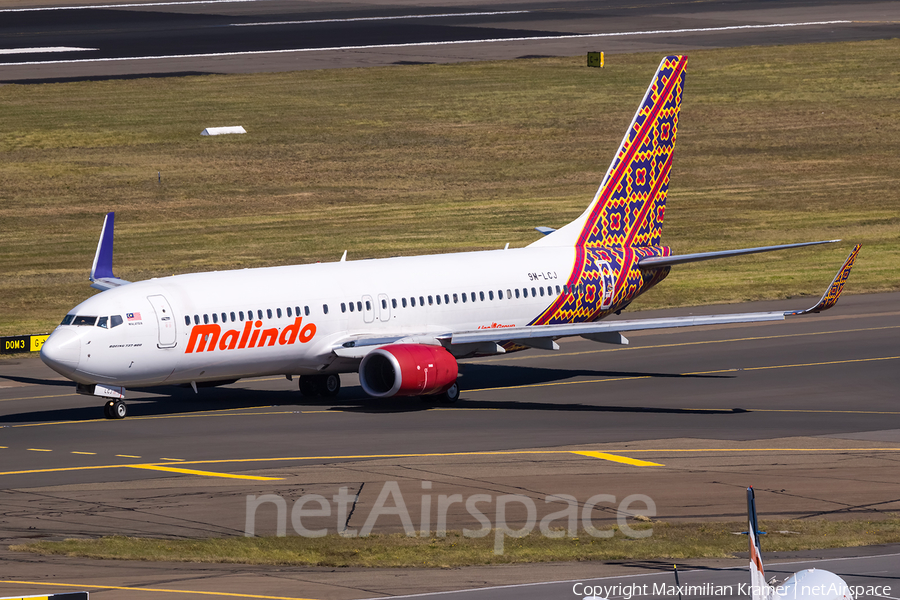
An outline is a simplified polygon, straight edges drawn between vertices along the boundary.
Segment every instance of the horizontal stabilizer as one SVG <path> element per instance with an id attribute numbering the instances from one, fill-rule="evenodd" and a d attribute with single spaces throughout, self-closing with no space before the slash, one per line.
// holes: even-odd
<path id="1" fill-rule="evenodd" d="M 91 287 L 102 291 L 130 283 L 131 282 L 115 277 L 112 270 L 114 222 L 114 212 L 110 212 L 106 215 L 94 259 L 90 276 Z"/>
<path id="2" fill-rule="evenodd" d="M 722 258 L 779 250 L 824 244 L 840 242 L 842 240 L 828 240 L 822 241 L 800 243 L 741 249 L 676 255 L 665 257 L 649 257 L 640 260 L 638 264 L 639 268 L 658 268 L 680 264 Z"/>
<path id="3" fill-rule="evenodd" d="M 548 235 L 556 231 L 556 229 L 544 226 L 539 226 L 534 228 L 537 231 L 544 235 Z"/>

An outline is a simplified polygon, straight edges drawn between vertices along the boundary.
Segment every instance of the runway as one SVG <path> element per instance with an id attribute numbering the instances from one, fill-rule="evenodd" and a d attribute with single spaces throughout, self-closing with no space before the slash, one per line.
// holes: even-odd
<path id="1" fill-rule="evenodd" d="M 419 63 L 441 63 L 522 58 L 532 56 L 572 56 L 602 50 L 609 54 L 642 51 L 668 53 L 703 48 L 877 39 L 897 36 L 900 8 L 894 2 L 779 3 L 759 2 L 724 3 L 647 1 L 641 3 L 615 2 L 593 3 L 571 0 L 561 2 L 502 0 L 487 5 L 457 1 L 437 7 L 415 0 L 390 3 L 292 2 L 285 0 L 166 2 L 105 3 L 77 1 L 58 7 L 22 2 L 0 10 L 0 82 L 33 82 L 130 77 L 141 75 L 169 76 L 189 74 L 266 72 Z"/>
<path id="2" fill-rule="evenodd" d="M 900 510 L 896 462 L 900 449 L 900 410 L 896 403 L 900 293 L 845 297 L 832 311 L 779 323 L 718 327 L 633 335 L 629 347 L 608 347 L 584 341 L 563 342 L 560 353 L 535 352 L 464 362 L 462 398 L 455 406 L 436 406 L 411 399 L 372 403 L 349 379 L 337 401 L 308 401 L 285 379 L 252 380 L 198 394 L 180 388 L 133 393 L 130 417 L 122 421 L 102 420 L 96 400 L 78 395 L 37 360 L 2 361 L 0 383 L 0 481 L 7 543 L 37 538 L 116 534 L 184 537 L 239 535 L 244 533 L 247 495 L 277 494 L 292 502 L 305 494 L 334 495 L 344 486 L 360 496 L 350 526 L 361 527 L 385 482 L 396 481 L 414 515 L 421 509 L 423 481 L 432 481 L 432 494 L 525 494 L 541 505 L 546 495 L 570 494 L 582 502 L 595 493 L 652 497 L 660 520 L 743 519 L 743 487 L 753 483 L 767 518 L 873 517 Z M 99 586 L 240 592 L 244 597 L 355 598 L 634 573 L 663 564 L 548 565 L 519 570 L 476 568 L 449 573 L 388 571 L 329 573 L 328 569 L 284 568 L 274 581 L 264 568 L 221 565 L 183 565 L 34 558 L 3 551 L 3 558 L 21 573 L 17 581 L 45 572 L 50 582 L 83 582 Z M 809 304 L 805 298 L 765 303 L 650 312 L 639 316 L 786 309 Z M 461 508 L 448 514 L 449 528 L 477 527 L 473 517 Z M 275 533 L 274 515 L 262 512 L 256 521 L 256 533 Z M 381 521 L 378 531 L 402 531 L 399 521 Z M 336 530 L 332 517 L 306 523 Z M 128 598 L 171 594 L 131 590 Z M 600 512 L 594 523 L 612 523 L 614 514 Z M 27 586 L 0 583 L 0 590 L 21 591 Z M 489 590 L 484 597 L 503 597 Z"/>
<path id="3" fill-rule="evenodd" d="M 554 564 L 445 570 L 300 568 L 129 562 L 37 557 L 9 551 L 5 545 L 39 539 L 120 534 L 178 538 L 244 535 L 248 496 L 277 495 L 290 503 L 308 493 L 330 497 L 344 487 L 359 496 L 345 526 L 361 528 L 385 483 L 396 482 L 414 515 L 420 514 L 429 481 L 431 494 L 518 494 L 542 504 L 549 495 L 570 494 L 582 503 L 595 494 L 648 496 L 659 520 L 743 520 L 743 489 L 753 484 L 765 518 L 877 518 L 900 511 L 896 463 L 900 452 L 900 292 L 846 297 L 829 312 L 771 323 L 635 333 L 626 347 L 563 339 L 559 353 L 538 350 L 462 363 L 462 399 L 454 405 L 433 405 L 414 398 L 372 402 L 349 375 L 338 399 L 304 399 L 286 378 L 251 379 L 217 389 L 167 388 L 129 391 L 129 417 L 122 421 L 104 420 L 98 399 L 82 396 L 35 358 L 0 361 L 0 554 L 2 595 L 88 589 L 99 598 L 209 597 L 350 599 L 489 588 L 450 595 L 469 598 L 577 597 L 572 582 L 669 580 L 667 561 Z M 669 53 L 701 48 L 889 38 L 898 35 L 899 2 L 525 2 L 501 0 L 487 5 L 454 0 L 436 7 L 423 2 L 290 2 L 286 0 L 192 3 L 135 2 L 111 5 L 75 0 L 64 10 L 45 0 L 11 0 L 0 9 L 0 82 L 22 83 L 212 73 L 235 73 L 579 55 L 588 51 Z M 820 565 L 857 582 L 897 585 L 897 547 L 809 552 L 765 560 L 848 559 Z M 803 299 L 622 314 L 623 318 L 807 308 L 815 299 Z M 683 581 L 743 581 L 744 559 L 687 561 Z M 447 514 L 449 529 L 478 526 L 470 513 L 458 507 Z M 273 512 L 259 512 L 255 532 L 273 535 L 278 527 Z M 599 528 L 615 523 L 614 511 L 596 510 L 593 519 Z M 340 525 L 331 517 L 306 522 L 333 531 Z M 403 531 L 399 521 L 380 521 L 376 531 Z M 511 512 L 511 525 L 525 517 Z"/>

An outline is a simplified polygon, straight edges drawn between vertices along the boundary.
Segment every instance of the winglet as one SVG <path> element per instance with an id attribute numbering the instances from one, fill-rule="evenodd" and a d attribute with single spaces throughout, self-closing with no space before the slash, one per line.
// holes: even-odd
<path id="1" fill-rule="evenodd" d="M 111 278 L 115 277 L 112 271 L 113 245 L 114 221 L 114 212 L 110 212 L 106 215 L 94 259 L 90 279 L 92 282 L 98 279 L 107 277 Z"/>
<path id="2" fill-rule="evenodd" d="M 809 309 L 792 311 L 785 311 L 784 316 L 799 315 L 813 313 L 818 313 L 834 306 L 837 302 L 848 278 L 853 265 L 861 247 L 861 244 L 857 244 L 853 249 L 833 280 L 830 286 L 817 304 Z"/>
<path id="3" fill-rule="evenodd" d="M 130 282 L 116 278 L 112 270 L 113 246 L 114 220 L 114 212 L 110 212 L 106 215 L 94 259 L 90 276 L 91 287 L 102 291 L 126 284 Z"/>

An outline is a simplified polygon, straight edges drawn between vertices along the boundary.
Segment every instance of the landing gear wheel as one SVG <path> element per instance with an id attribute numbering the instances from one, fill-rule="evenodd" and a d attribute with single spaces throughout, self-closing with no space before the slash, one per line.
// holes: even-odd
<path id="1" fill-rule="evenodd" d="M 319 395 L 319 386 L 316 385 L 316 380 L 317 376 L 301 376 L 299 379 L 299 389 L 301 394 L 306 397 L 313 397 Z"/>
<path id="2" fill-rule="evenodd" d="M 457 401 L 460 395 L 460 391 L 458 383 L 454 382 L 450 388 L 444 392 L 437 395 L 438 401 L 442 403 L 453 403 Z"/>
<path id="3" fill-rule="evenodd" d="M 113 419 L 123 419 L 127 414 L 127 406 L 123 400 L 109 400 L 104 407 L 104 414 L 106 418 Z"/>
<path id="4" fill-rule="evenodd" d="M 335 397 L 339 394 L 341 387 L 341 382 L 339 374 L 330 374 L 322 376 L 321 386 L 320 390 L 322 395 L 328 397 Z"/>

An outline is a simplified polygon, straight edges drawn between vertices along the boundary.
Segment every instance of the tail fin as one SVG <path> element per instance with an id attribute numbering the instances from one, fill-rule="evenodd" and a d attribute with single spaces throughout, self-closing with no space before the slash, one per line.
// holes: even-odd
<path id="1" fill-rule="evenodd" d="M 680 106 L 687 60 L 686 56 L 668 56 L 662 60 L 650 85 L 590 206 L 577 220 L 531 244 L 552 246 L 571 245 L 588 248 L 602 246 L 652 246 L 659 245 Z"/>
<path id="2" fill-rule="evenodd" d="M 751 578 L 751 588 L 752 600 L 769 600 L 772 595 L 766 580 L 758 536 L 759 532 L 755 502 L 754 490 L 751 486 L 747 491 L 748 517 L 749 525 L 748 529 L 749 547 L 749 556 L 750 562 L 749 567 Z"/>

